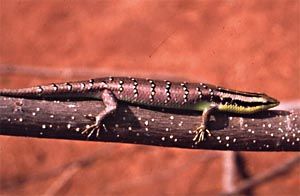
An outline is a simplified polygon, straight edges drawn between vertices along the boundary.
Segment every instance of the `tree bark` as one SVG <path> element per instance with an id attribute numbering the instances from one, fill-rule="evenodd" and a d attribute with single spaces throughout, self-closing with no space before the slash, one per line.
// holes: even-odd
<path id="1" fill-rule="evenodd" d="M 219 113 L 214 116 L 209 123 L 209 129 L 212 135 L 207 137 L 205 141 L 197 144 L 193 141 L 194 131 L 201 121 L 201 113 L 179 110 L 174 110 L 127 105 L 126 103 L 119 103 L 117 111 L 113 114 L 107 117 L 103 122 L 105 126 L 97 138 L 95 133 L 88 139 L 86 134 L 81 134 L 87 125 L 93 124 L 94 120 L 90 116 L 94 116 L 104 109 L 102 101 L 95 100 L 87 101 L 56 101 L 27 99 L 3 97 L 0 96 L 0 135 L 25 136 L 43 138 L 68 139 L 88 141 L 118 142 L 171 147 L 175 147 L 195 149 L 229 150 L 240 151 L 299 151 L 300 147 L 300 130 L 299 109 L 287 111 L 280 110 L 273 110 L 251 115 L 239 115 Z"/>

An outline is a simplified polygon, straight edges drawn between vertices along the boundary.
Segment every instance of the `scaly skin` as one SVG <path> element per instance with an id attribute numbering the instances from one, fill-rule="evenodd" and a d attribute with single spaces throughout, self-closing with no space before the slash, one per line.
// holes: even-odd
<path id="1" fill-rule="evenodd" d="M 83 81 L 53 84 L 29 88 L 17 89 L 6 89 L 0 90 L 0 96 L 6 96 L 39 99 L 102 99 L 106 107 L 104 111 L 100 112 L 96 117 L 96 122 L 83 131 L 82 133 L 87 133 L 89 138 L 97 130 L 96 136 L 98 136 L 101 125 L 101 121 L 109 114 L 115 111 L 118 101 L 122 101 L 131 104 L 141 105 L 153 107 L 202 111 L 202 121 L 199 127 L 195 129 L 196 134 L 193 140 L 197 143 L 205 140 L 205 135 L 210 134 L 207 125 L 211 115 L 215 112 L 230 112 L 240 114 L 248 114 L 260 112 L 276 106 L 280 103 L 277 100 L 261 93 L 254 93 L 237 91 L 202 83 L 173 82 L 165 80 L 154 80 L 137 78 L 121 77 L 109 77 Z"/>

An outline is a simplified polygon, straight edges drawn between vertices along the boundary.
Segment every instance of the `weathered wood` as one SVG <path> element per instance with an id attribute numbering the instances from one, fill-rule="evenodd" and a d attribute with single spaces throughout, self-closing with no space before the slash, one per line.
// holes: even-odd
<path id="1" fill-rule="evenodd" d="M 88 115 L 94 116 L 105 108 L 101 101 L 67 101 L 63 102 L 40 100 L 0 97 L 0 135 L 25 136 L 45 138 L 68 139 L 90 141 L 121 142 L 128 143 L 173 147 L 199 149 L 261 151 L 300 151 L 300 130 L 299 109 L 292 111 L 269 111 L 253 115 L 247 115 L 239 116 L 231 114 L 218 114 L 211 121 L 209 125 L 212 135 L 207 140 L 196 145 L 192 140 L 194 136 L 193 130 L 200 124 L 201 117 L 201 113 L 185 111 L 164 110 L 132 106 L 120 103 L 116 112 L 105 119 L 104 123 L 107 130 L 102 129 L 98 138 L 95 133 L 87 140 L 87 136 L 80 133 L 86 126 L 93 123 L 93 119 L 85 117 Z"/>

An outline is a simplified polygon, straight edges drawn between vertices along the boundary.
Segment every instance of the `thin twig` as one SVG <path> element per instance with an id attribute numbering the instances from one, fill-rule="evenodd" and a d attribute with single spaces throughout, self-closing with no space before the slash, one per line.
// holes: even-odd
<path id="1" fill-rule="evenodd" d="M 80 171 L 81 167 L 78 165 L 72 165 L 72 167 L 69 167 L 63 171 L 59 178 L 53 182 L 45 192 L 43 195 L 51 196 L 54 195 L 58 195 L 60 190 L 65 186 L 78 171 Z"/>
<path id="2" fill-rule="evenodd" d="M 166 43 L 166 41 L 178 30 L 175 30 L 169 34 L 155 47 L 149 56 L 150 59 L 159 49 L 162 45 Z"/>

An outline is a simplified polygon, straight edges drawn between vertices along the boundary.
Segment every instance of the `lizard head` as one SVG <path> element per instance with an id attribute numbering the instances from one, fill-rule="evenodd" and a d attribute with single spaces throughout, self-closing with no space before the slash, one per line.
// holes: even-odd
<path id="1" fill-rule="evenodd" d="M 249 114 L 258 112 L 266 110 L 274 107 L 278 105 L 279 105 L 279 101 L 263 93 L 252 93 L 235 91 L 235 92 L 229 94 L 222 92 L 221 93 L 222 100 L 218 107 L 221 111 L 237 113 L 244 114 Z"/>

